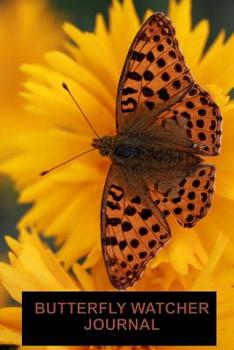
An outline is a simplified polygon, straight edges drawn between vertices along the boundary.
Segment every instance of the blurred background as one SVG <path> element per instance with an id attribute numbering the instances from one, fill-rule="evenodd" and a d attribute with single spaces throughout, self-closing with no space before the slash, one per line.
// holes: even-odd
<path id="1" fill-rule="evenodd" d="M 72 0 L 50 0 L 49 2 L 52 10 L 57 12 L 62 21 L 70 21 L 74 23 L 83 30 L 93 30 L 95 21 L 95 17 L 98 12 L 103 13 L 107 20 L 108 8 L 111 4 L 111 0 L 94 0 L 90 1 Z M 193 0 L 193 16 L 194 24 L 196 24 L 200 19 L 205 18 L 209 19 L 211 28 L 210 43 L 222 28 L 224 28 L 228 36 L 233 30 L 234 0 L 228 0 L 218 1 L 210 0 Z M 27 208 L 28 207 L 17 204 L 17 194 L 12 184 L 8 179 L 1 177 L 0 180 L 0 249 L 3 256 L 4 254 L 4 245 L 3 236 L 6 234 L 11 234 L 16 233 L 15 227 L 17 222 Z M 134 0 L 139 16 L 142 17 L 146 9 L 150 8 L 154 10 L 167 12 L 168 0 Z M 0 17 L 1 15 L 1 5 L 5 2 L 11 3 L 11 0 L 0 0 Z"/>
<path id="2" fill-rule="evenodd" d="M 233 29 L 234 0 L 228 0 L 218 1 L 210 0 L 193 0 L 193 13 L 194 23 L 203 18 L 207 18 L 210 20 L 212 32 L 211 33 L 211 39 L 215 37 L 221 28 L 225 28 L 227 33 L 231 33 Z M 90 1 L 68 0 L 51 0 L 51 5 L 59 11 L 63 13 L 64 16 L 73 20 L 81 29 L 86 30 L 93 29 L 94 25 L 95 15 L 98 11 L 104 13 L 107 19 L 108 9 L 111 3 L 111 0 L 94 0 Z M 168 0 L 135 0 L 134 2 L 141 19 L 146 9 L 150 8 L 156 11 L 160 11 L 167 12 Z"/>

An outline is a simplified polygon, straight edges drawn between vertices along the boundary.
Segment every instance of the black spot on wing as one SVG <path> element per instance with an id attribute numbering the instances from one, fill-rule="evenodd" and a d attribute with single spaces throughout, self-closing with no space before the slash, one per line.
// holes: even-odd
<path id="1" fill-rule="evenodd" d="M 123 100 L 121 101 L 122 107 L 122 112 L 125 113 L 133 112 L 136 108 L 137 106 L 137 102 L 134 98 L 130 97 L 125 101 Z M 127 108 L 124 107 L 126 106 Z"/>

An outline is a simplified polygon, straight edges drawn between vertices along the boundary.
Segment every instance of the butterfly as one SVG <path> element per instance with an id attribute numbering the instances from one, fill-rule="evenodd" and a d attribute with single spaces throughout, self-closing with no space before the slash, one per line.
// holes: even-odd
<path id="1" fill-rule="evenodd" d="M 204 162 L 203 156 L 217 156 L 220 150 L 222 117 L 219 109 L 208 92 L 196 83 L 186 65 L 175 35 L 175 30 L 167 15 L 156 11 L 142 26 L 134 39 L 127 55 L 120 79 L 118 88 L 116 114 L 116 125 L 117 135 L 98 137 L 92 140 L 93 149 L 83 153 L 98 149 L 101 155 L 109 157 L 112 162 L 106 179 L 101 206 L 101 240 L 103 257 L 109 278 L 113 286 L 118 289 L 125 289 L 137 282 L 148 264 L 171 238 L 171 231 L 166 217 L 173 215 L 181 226 L 191 228 L 208 213 L 214 191 L 215 167 Z M 94 131 L 90 123 L 71 94 L 67 86 L 63 84 Z"/>
<path id="2" fill-rule="evenodd" d="M 202 156 L 217 156 L 220 150 L 222 118 L 219 109 L 208 92 L 196 84 L 185 62 L 177 41 L 173 25 L 165 14 L 157 12 L 144 23 L 134 39 L 127 56 L 119 82 L 117 98 L 116 119 L 117 136 L 105 136 L 92 142 L 93 147 L 98 148 L 101 155 L 109 157 L 112 161 L 105 183 L 101 207 L 101 239 L 103 256 L 110 281 L 116 289 L 125 289 L 134 284 L 141 276 L 147 265 L 157 253 L 171 239 L 171 231 L 167 221 L 167 215 L 173 215 L 183 227 L 192 227 L 208 213 L 214 190 L 215 166 L 204 163 Z"/>

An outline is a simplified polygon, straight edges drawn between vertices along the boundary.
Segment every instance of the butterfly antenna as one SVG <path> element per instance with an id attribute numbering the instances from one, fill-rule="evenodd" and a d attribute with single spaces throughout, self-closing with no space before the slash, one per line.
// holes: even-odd
<path id="1" fill-rule="evenodd" d="M 70 90 L 65 82 L 63 82 L 62 85 L 63 88 L 67 91 L 74 102 L 82 114 L 88 124 L 92 130 L 99 140 L 100 140 L 100 137 L 90 122 L 82 109 L 79 105 L 77 101 L 75 99 Z"/>
<path id="2" fill-rule="evenodd" d="M 48 174 L 50 172 L 70 162 L 88 153 L 96 150 L 97 149 L 93 148 L 91 149 L 90 149 L 75 156 L 59 164 L 47 170 L 43 171 L 38 175 L 43 176 L 44 176 Z"/>

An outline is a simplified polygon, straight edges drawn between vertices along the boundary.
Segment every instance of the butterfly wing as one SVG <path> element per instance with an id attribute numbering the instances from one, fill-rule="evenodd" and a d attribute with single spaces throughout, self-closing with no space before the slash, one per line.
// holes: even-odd
<path id="1" fill-rule="evenodd" d="M 199 155 L 210 156 L 217 155 L 220 149 L 222 116 L 219 109 L 208 92 L 195 83 L 185 63 L 177 42 L 174 29 L 169 19 L 162 13 L 155 13 L 145 23 L 137 34 L 127 56 L 119 84 L 117 102 L 117 133 L 125 133 L 138 137 L 142 130 L 149 131 L 145 138 L 150 139 L 152 146 L 155 137 L 155 143 L 179 150 L 183 149 Z"/>
<path id="2" fill-rule="evenodd" d="M 102 248 L 105 263 L 110 280 L 117 289 L 125 289 L 136 282 L 139 279 L 147 264 L 156 254 L 161 247 L 168 241 L 171 235 L 168 225 L 161 213 L 151 200 L 143 186 L 143 183 L 133 179 L 134 175 L 118 166 L 113 164 L 108 174 L 104 189 L 101 213 L 101 226 Z"/>
<path id="3" fill-rule="evenodd" d="M 155 174 L 145 175 L 145 181 L 148 185 L 149 193 L 153 201 L 158 207 L 165 217 L 171 214 L 175 216 L 178 222 L 185 227 L 192 227 L 201 219 L 206 215 L 211 205 L 211 202 L 214 190 L 215 172 L 214 166 L 207 164 L 197 164 L 199 165 L 183 168 L 172 167 L 166 170 L 160 170 Z"/>
<path id="4" fill-rule="evenodd" d="M 186 93 L 193 83 L 193 79 L 188 69 L 185 64 L 183 56 L 179 49 L 178 43 L 175 37 L 175 31 L 169 19 L 162 13 L 158 12 L 151 16 L 140 29 L 135 38 L 127 56 L 119 83 L 117 101 L 117 131 L 120 133 L 125 132 L 137 121 L 139 127 L 139 119 L 143 116 L 158 115 L 176 102 L 182 96 Z"/>

